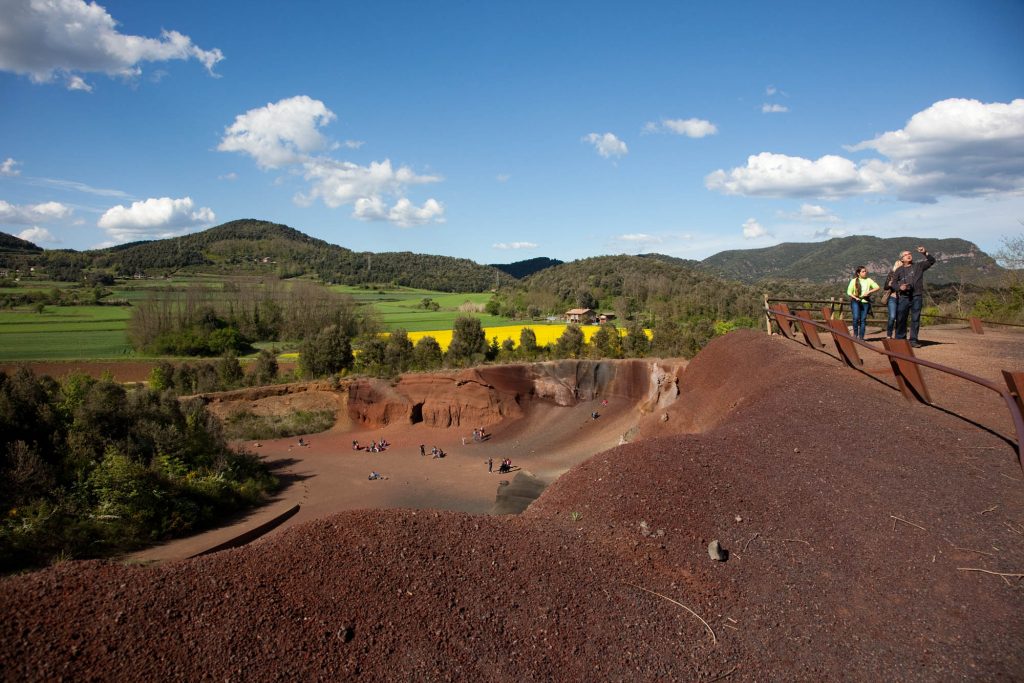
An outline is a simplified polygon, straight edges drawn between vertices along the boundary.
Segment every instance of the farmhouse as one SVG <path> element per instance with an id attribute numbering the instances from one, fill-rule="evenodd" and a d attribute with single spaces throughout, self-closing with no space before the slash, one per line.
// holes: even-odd
<path id="1" fill-rule="evenodd" d="M 564 315 L 566 323 L 587 324 L 592 324 L 596 318 L 594 310 L 589 308 L 578 308 L 568 310 Z"/>
<path id="2" fill-rule="evenodd" d="M 608 322 L 616 319 L 616 315 L 611 312 L 606 312 L 598 315 L 597 320 L 598 324 L 604 324 Z"/>

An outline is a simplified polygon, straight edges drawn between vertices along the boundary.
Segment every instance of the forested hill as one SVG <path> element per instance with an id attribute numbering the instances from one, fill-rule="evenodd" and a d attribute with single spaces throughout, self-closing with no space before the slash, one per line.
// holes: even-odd
<path id="1" fill-rule="evenodd" d="M 561 265 L 563 261 L 546 257 L 539 257 L 507 264 L 491 264 L 491 267 L 495 268 L 515 278 L 519 279 L 524 278 L 537 272 L 550 267 Z"/>
<path id="2" fill-rule="evenodd" d="M 38 253 L 44 250 L 31 242 L 7 233 L 0 232 L 0 252 L 33 253 Z"/>
<path id="3" fill-rule="evenodd" d="M 465 259 L 405 252 L 376 253 L 356 252 L 309 236 L 291 227 L 259 220 L 243 219 L 177 238 L 131 243 L 100 250 L 77 252 L 63 250 L 43 253 L 49 270 L 63 279 L 79 279 L 84 270 L 100 269 L 125 277 L 138 273 L 154 276 L 179 271 L 197 271 L 231 274 L 273 274 L 285 277 L 315 275 L 326 282 L 346 284 L 391 284 L 441 291 L 485 291 L 512 281 L 511 277 L 494 268 Z"/>
<path id="4" fill-rule="evenodd" d="M 502 290 L 500 294 L 502 312 L 531 314 L 520 310 L 526 302 L 543 310 L 559 311 L 577 307 L 613 312 L 622 320 L 635 314 L 661 316 L 679 320 L 701 317 L 722 320 L 756 315 L 760 305 L 759 295 L 752 287 L 711 274 L 680 259 L 621 255 L 588 258 L 544 269 L 525 279 L 516 287 Z"/>
<path id="5" fill-rule="evenodd" d="M 766 248 L 723 251 L 700 262 L 700 267 L 720 275 L 750 283 L 766 279 L 779 280 L 786 279 L 817 283 L 843 282 L 850 279 L 854 268 L 864 264 L 875 279 L 887 273 L 902 251 L 924 244 L 938 262 L 930 271 L 926 280 L 935 284 L 964 281 L 976 284 L 987 284 L 997 278 L 1002 270 L 993 259 L 971 242 L 960 239 L 934 239 L 915 237 L 880 238 L 871 236 L 850 236 L 813 243 L 785 243 Z"/>

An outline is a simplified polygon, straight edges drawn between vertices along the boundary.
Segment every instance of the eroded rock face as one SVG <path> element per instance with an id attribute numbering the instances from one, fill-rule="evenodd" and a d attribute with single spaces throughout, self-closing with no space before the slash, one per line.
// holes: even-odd
<path id="1" fill-rule="evenodd" d="M 370 427 L 379 427 L 398 422 L 423 423 L 436 427 L 468 426 L 485 426 L 522 415 L 525 405 L 533 401 L 543 401 L 565 406 L 604 397 L 626 398 L 639 404 L 645 413 L 674 400 L 678 394 L 677 380 L 686 363 L 677 360 L 667 364 L 660 361 L 639 359 L 616 361 L 565 360 L 534 364 L 487 366 L 451 373 L 402 375 L 397 381 L 369 379 L 352 380 L 348 385 L 348 412 L 352 420 Z"/>

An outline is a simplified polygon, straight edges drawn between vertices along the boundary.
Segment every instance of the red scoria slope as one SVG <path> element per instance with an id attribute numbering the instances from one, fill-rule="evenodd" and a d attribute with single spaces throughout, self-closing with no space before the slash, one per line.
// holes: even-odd
<path id="1" fill-rule="evenodd" d="M 695 359 L 682 377 L 683 395 L 659 429 L 681 424 L 706 431 L 637 441 L 598 455 L 557 480 L 521 517 L 490 517 L 425 511 L 357 511 L 309 522 L 244 548 L 146 569 L 98 562 L 72 563 L 0 582 L 0 669 L 5 679 L 70 679 L 419 680 L 681 680 L 1021 678 L 1024 674 L 1024 596 L 1018 579 L 962 569 L 1024 572 L 1024 485 L 1011 448 L 1004 441 L 934 409 L 908 406 L 897 393 L 792 342 L 742 331 L 716 340 Z M 717 538 L 730 554 L 726 562 L 711 561 L 706 546 Z"/>

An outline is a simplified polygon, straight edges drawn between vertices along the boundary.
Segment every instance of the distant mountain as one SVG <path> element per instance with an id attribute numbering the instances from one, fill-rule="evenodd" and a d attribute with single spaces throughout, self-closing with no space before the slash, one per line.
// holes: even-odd
<path id="1" fill-rule="evenodd" d="M 937 284 L 957 282 L 963 277 L 966 282 L 981 284 L 995 280 L 1002 270 L 992 258 L 971 242 L 960 239 L 932 239 L 916 237 L 881 238 L 870 236 L 850 236 L 813 243 L 785 243 L 765 248 L 720 252 L 700 262 L 700 267 L 716 274 L 750 283 L 766 280 L 793 280 L 816 283 L 842 282 L 851 279 L 854 268 L 862 265 L 867 267 L 872 277 L 877 280 L 888 272 L 902 251 L 924 244 L 938 262 L 927 272 L 926 281 Z"/>
<path id="2" fill-rule="evenodd" d="M 52 275 L 71 280 L 80 279 L 85 271 L 98 269 L 127 277 L 137 273 L 157 275 L 181 271 L 197 271 L 230 274 L 274 274 L 285 277 L 314 275 L 327 282 L 353 285 L 368 284 L 390 284 L 441 291 L 480 292 L 514 281 L 511 277 L 497 269 L 465 259 L 407 252 L 374 253 L 353 251 L 309 236 L 289 226 L 251 219 L 230 222 L 204 231 L 170 239 L 134 242 L 105 249 L 80 252 L 66 250 L 42 252 L 40 262 Z"/>
<path id="3" fill-rule="evenodd" d="M 7 233 L 0 232 L 0 252 L 29 253 L 39 253 L 44 250 L 31 242 Z"/>
<path id="4" fill-rule="evenodd" d="M 545 257 L 538 257 L 531 259 L 525 260 L 507 264 L 491 264 L 491 267 L 495 268 L 515 278 L 520 279 L 531 275 L 537 272 L 547 268 L 563 264 L 565 262 L 558 260 Z"/>

